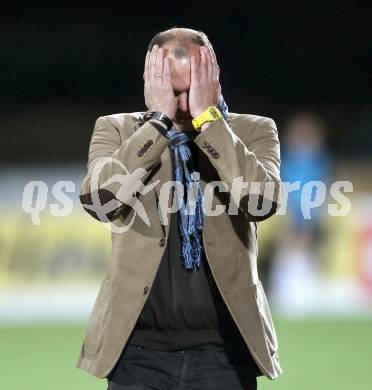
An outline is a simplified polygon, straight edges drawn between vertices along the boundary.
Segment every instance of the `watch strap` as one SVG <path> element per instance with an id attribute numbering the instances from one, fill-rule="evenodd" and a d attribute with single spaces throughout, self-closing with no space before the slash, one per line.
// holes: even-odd
<path id="1" fill-rule="evenodd" d="M 173 121 L 167 116 L 164 113 L 156 111 L 150 111 L 144 114 L 144 120 L 147 121 L 151 119 L 155 119 L 160 121 L 166 125 L 168 131 L 173 125 Z"/>
<path id="2" fill-rule="evenodd" d="M 192 120 L 192 123 L 194 127 L 197 131 L 200 131 L 201 127 L 205 122 L 209 122 L 214 121 L 222 117 L 222 115 L 218 108 L 214 106 L 210 106 L 203 112 Z"/>

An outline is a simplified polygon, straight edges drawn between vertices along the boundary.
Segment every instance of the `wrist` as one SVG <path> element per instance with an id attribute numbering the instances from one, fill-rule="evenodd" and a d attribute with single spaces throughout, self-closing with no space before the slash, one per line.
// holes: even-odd
<path id="1" fill-rule="evenodd" d="M 151 112 L 159 112 L 163 114 L 168 117 L 168 118 L 172 120 L 174 116 L 175 113 L 171 112 L 169 109 L 162 107 L 155 107 L 157 108 L 152 108 L 148 110 Z"/>
<path id="2" fill-rule="evenodd" d="M 204 107 L 206 108 L 197 109 L 193 111 L 192 116 L 194 118 L 196 118 L 201 115 L 204 111 L 208 109 L 208 107 Z"/>

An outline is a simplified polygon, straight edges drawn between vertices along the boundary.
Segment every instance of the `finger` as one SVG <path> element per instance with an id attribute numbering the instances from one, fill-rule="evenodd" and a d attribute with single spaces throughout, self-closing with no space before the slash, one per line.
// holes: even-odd
<path id="1" fill-rule="evenodd" d="M 214 73 L 214 69 L 213 65 L 212 56 L 210 49 L 208 46 L 205 46 L 206 56 L 207 61 L 207 65 L 208 79 L 211 81 L 213 81 Z"/>
<path id="2" fill-rule="evenodd" d="M 147 51 L 145 59 L 145 63 L 144 70 L 143 78 L 146 84 L 147 81 L 148 83 L 148 69 L 149 63 L 150 51 Z"/>
<path id="3" fill-rule="evenodd" d="M 200 58 L 199 75 L 200 79 L 204 79 L 208 77 L 207 68 L 207 62 L 205 48 L 202 46 L 200 46 L 200 54 L 201 60 Z"/>
<path id="4" fill-rule="evenodd" d="M 212 56 L 213 63 L 217 65 L 217 61 L 215 53 L 212 46 L 210 45 L 208 45 L 209 50 Z"/>
<path id="5" fill-rule="evenodd" d="M 214 77 L 218 79 L 220 73 L 220 69 L 218 65 L 217 60 L 213 47 L 210 45 L 209 44 L 209 48 L 212 55 L 212 57 L 214 68 Z"/>
<path id="6" fill-rule="evenodd" d="M 144 92 L 145 104 L 147 108 L 151 107 L 149 106 L 148 97 L 146 86 L 144 86 Z"/>
<path id="7" fill-rule="evenodd" d="M 163 65 L 163 77 L 162 82 L 163 80 L 163 87 L 169 89 L 167 88 L 171 88 L 171 79 L 170 66 L 170 62 L 169 58 L 164 58 Z"/>
<path id="8" fill-rule="evenodd" d="M 158 46 L 156 45 L 155 44 L 150 54 L 148 74 L 149 80 L 151 83 L 154 79 L 154 75 L 155 69 L 156 57 L 158 49 Z"/>
<path id="9" fill-rule="evenodd" d="M 190 60 L 191 76 L 191 83 L 192 85 L 197 81 L 198 69 L 197 71 L 196 59 L 194 55 L 192 55 Z"/>
<path id="10" fill-rule="evenodd" d="M 156 84 L 157 83 L 160 85 L 162 85 L 163 70 L 163 49 L 160 47 L 157 52 L 156 59 L 155 67 L 155 71 L 154 76 Z M 160 76 L 162 77 L 157 77 Z"/>

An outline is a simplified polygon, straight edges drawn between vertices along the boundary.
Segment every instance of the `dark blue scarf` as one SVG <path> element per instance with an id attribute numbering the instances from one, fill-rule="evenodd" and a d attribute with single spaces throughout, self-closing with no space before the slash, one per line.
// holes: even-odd
<path id="1" fill-rule="evenodd" d="M 200 268 L 203 253 L 202 232 L 204 220 L 204 194 L 199 184 L 200 174 L 196 172 L 189 147 L 187 143 L 192 140 L 200 133 L 196 130 L 183 132 L 171 128 L 167 133 L 168 141 L 169 146 L 173 152 L 173 158 L 175 174 L 175 180 L 183 185 L 185 195 L 178 191 L 176 191 L 179 210 L 179 229 L 182 245 L 182 256 L 184 263 L 184 268 L 195 271 Z M 228 108 L 221 94 L 217 107 L 226 120 L 229 115 Z"/>

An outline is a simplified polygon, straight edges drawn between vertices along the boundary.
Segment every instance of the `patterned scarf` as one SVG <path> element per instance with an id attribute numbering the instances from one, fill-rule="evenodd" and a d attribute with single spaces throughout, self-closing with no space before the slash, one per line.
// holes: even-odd
<path id="1" fill-rule="evenodd" d="M 200 133 L 196 130 L 183 132 L 171 128 L 167 133 L 168 142 L 169 146 L 173 152 L 173 158 L 176 182 L 183 184 L 184 193 L 178 191 L 176 186 L 176 193 L 179 210 L 179 229 L 182 245 L 182 256 L 185 269 L 195 271 L 200 268 L 203 253 L 202 232 L 204 221 L 204 194 L 199 184 L 200 174 L 196 172 L 189 147 L 187 143 L 192 140 Z M 221 94 L 217 107 L 226 120 L 229 115 L 228 108 Z"/>

